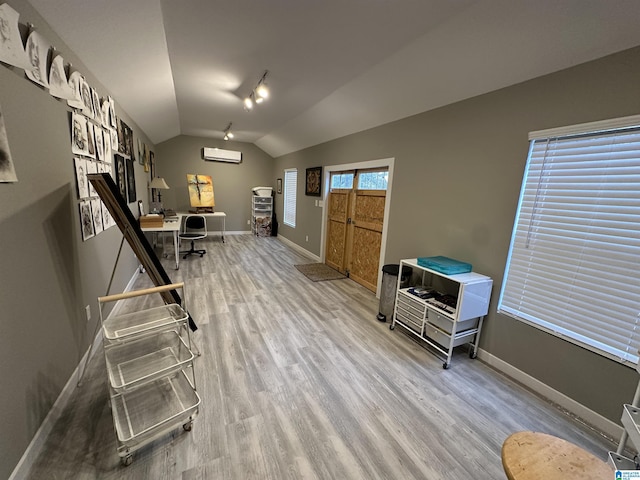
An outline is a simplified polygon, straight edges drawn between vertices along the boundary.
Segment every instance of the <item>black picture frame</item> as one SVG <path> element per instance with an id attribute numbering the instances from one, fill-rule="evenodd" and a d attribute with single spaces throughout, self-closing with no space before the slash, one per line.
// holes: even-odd
<path id="1" fill-rule="evenodd" d="M 135 177 L 134 164 L 134 160 L 130 158 L 126 159 L 127 189 L 127 193 L 128 203 L 132 203 L 137 200 L 136 193 Z"/>
<path id="2" fill-rule="evenodd" d="M 307 168 L 306 171 L 305 191 L 305 195 L 310 196 L 321 196 L 322 171 L 322 167 L 314 167 L 312 168 Z"/>
<path id="3" fill-rule="evenodd" d="M 276 190 L 277 194 L 282 194 L 282 178 L 278 178 L 277 181 L 277 188 Z"/>

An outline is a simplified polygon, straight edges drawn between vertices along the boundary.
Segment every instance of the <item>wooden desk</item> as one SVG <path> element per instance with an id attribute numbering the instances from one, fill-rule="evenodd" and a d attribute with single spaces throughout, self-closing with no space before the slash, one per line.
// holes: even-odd
<path id="1" fill-rule="evenodd" d="M 502 453 L 502 461 L 504 470 L 509 480 L 612 480 L 614 476 L 614 471 L 608 464 L 572 443 L 547 434 L 528 431 L 514 433 L 503 442 Z"/>

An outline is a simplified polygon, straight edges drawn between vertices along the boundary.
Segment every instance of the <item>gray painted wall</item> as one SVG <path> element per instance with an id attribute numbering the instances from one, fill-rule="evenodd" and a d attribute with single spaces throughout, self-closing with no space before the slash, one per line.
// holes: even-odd
<path id="1" fill-rule="evenodd" d="M 619 423 L 622 403 L 631 401 L 638 378 L 635 371 L 495 312 L 527 155 L 529 131 L 637 114 L 640 110 L 640 47 L 540 78 L 297 152 L 276 159 L 274 176 L 282 178 L 286 168 L 298 167 L 297 225 L 295 229 L 281 225 L 279 233 L 320 256 L 321 209 L 315 206 L 315 197 L 304 197 L 304 170 L 309 167 L 344 164 L 393 157 L 395 161 L 387 246 L 383 256 L 385 263 L 396 263 L 402 258 L 433 255 L 444 255 L 472 263 L 475 270 L 494 278 L 494 287 L 490 309 L 481 340 L 481 348 L 615 422 Z M 275 208 L 282 219 L 282 205 L 279 201 Z"/>
<path id="2" fill-rule="evenodd" d="M 85 242 L 81 240 L 75 174 L 71 152 L 70 113 L 66 103 L 56 99 L 24 77 L 23 71 L 2 65 L 0 69 L 0 107 L 4 116 L 9 144 L 18 178 L 18 183 L 0 185 L 0 285 L 0 377 L 2 384 L 0 398 L 0 478 L 8 478 L 87 349 L 98 319 L 97 296 L 105 294 L 122 235 L 116 226 Z M 108 93 L 26 2 L 15 0 L 10 5 L 19 12 L 21 25 L 30 22 L 63 54 L 65 59 L 81 71 L 102 97 Z M 138 265 L 131 250 L 125 245 L 115 276 L 112 291 L 123 291 Z M 141 165 L 136 167 L 137 190 L 146 202 L 145 175 Z M 123 115 L 137 138 L 141 132 L 118 107 L 116 115 Z M 92 321 L 87 323 L 84 306 L 91 305 Z"/>
<path id="3" fill-rule="evenodd" d="M 387 248 L 383 255 L 387 263 L 422 255 L 443 254 L 471 262 L 475 270 L 493 277 L 495 285 L 491 307 L 480 347 L 617 423 L 622 403 L 630 401 L 638 378 L 634 371 L 494 312 L 528 147 L 528 131 L 634 114 L 640 110 L 640 47 L 541 78 L 297 152 L 274 160 L 253 145 L 182 136 L 156 146 L 157 174 L 165 178 L 172 188 L 164 193 L 164 205 L 180 210 L 189 208 L 185 173 L 209 174 L 213 177 L 217 210 L 227 212 L 227 231 L 247 231 L 252 186 L 273 185 L 288 167 L 299 168 L 297 228 L 292 229 L 282 224 L 282 195 L 275 195 L 281 235 L 319 256 L 322 209 L 314 205 L 317 198 L 304 196 L 304 168 L 395 157 L 395 166 Z M 0 373 L 3 382 L 0 400 L 0 420 L 4 428 L 0 441 L 0 478 L 8 477 L 87 348 L 97 319 L 96 297 L 104 294 L 121 237 L 116 227 L 85 243 L 80 236 L 69 130 L 69 108 L 24 78 L 20 70 L 0 67 L 0 103 L 19 180 L 18 184 L 0 184 L 0 245 L 5 253 L 0 259 L 1 294 Z M 82 71 L 103 96 L 107 93 L 24 0 L 10 3 L 21 13 L 21 23 L 30 22 Z M 202 161 L 200 151 L 203 145 L 243 151 L 244 161 L 238 165 Z M 126 245 L 111 291 L 123 290 L 138 264 Z M 136 165 L 138 196 L 147 201 L 147 175 Z M 93 322 L 86 323 L 83 306 L 92 304 Z M 138 136 L 150 143 L 128 117 L 118 109 Z"/>
<path id="4" fill-rule="evenodd" d="M 215 209 L 226 213 L 226 230 L 230 232 L 250 231 L 251 227 L 247 223 L 251 216 L 251 204 L 252 188 L 258 186 L 270 186 L 275 188 L 273 177 L 273 159 L 255 145 L 214 139 L 182 135 L 157 145 L 156 154 L 157 175 L 164 178 L 171 189 L 163 191 L 162 197 L 164 208 L 172 208 L 178 211 L 188 211 L 190 207 L 186 175 L 191 174 L 211 175 L 214 187 Z M 238 164 L 202 160 L 202 148 L 206 146 L 242 152 L 242 162 Z M 209 219 L 209 229 L 216 230 L 220 228 L 216 220 Z"/>

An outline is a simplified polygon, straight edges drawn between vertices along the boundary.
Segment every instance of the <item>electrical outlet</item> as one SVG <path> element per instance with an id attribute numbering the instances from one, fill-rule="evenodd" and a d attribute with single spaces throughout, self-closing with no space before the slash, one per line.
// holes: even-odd
<path id="1" fill-rule="evenodd" d="M 91 310 L 90 305 L 86 305 L 85 309 L 87 321 L 89 322 L 91 319 Z"/>
<path id="2" fill-rule="evenodd" d="M 249 218 L 247 221 L 247 225 L 250 225 L 250 221 Z"/>
<path id="3" fill-rule="evenodd" d="M 308 242 L 309 240 L 308 234 L 305 238 L 305 241 Z"/>

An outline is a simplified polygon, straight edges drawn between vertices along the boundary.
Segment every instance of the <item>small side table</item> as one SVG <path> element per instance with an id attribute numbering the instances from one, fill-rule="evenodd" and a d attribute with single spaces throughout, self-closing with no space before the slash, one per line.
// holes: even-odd
<path id="1" fill-rule="evenodd" d="M 502 447 L 502 462 L 504 470 L 509 480 L 612 480 L 614 476 L 614 471 L 608 464 L 581 448 L 562 439 L 543 433 L 527 431 L 521 431 L 513 434 L 506 439 Z"/>

